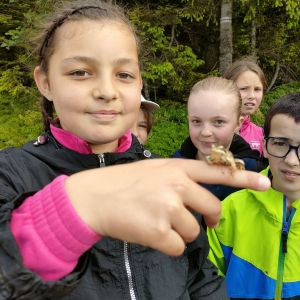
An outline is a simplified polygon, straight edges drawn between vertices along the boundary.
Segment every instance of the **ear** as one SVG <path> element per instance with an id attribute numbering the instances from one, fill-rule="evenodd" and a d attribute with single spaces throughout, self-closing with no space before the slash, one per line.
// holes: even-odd
<path id="1" fill-rule="evenodd" d="M 140 77 L 140 81 L 141 91 L 143 87 L 143 81 L 141 75 Z"/>
<path id="2" fill-rule="evenodd" d="M 238 134 L 241 127 L 245 119 L 245 117 L 241 115 L 239 118 L 234 132 Z"/>
<path id="3" fill-rule="evenodd" d="M 263 155 L 267 160 L 269 156 L 269 155 L 266 149 L 266 146 L 267 142 L 264 138 L 263 136 L 262 139 L 263 151 Z"/>
<path id="4" fill-rule="evenodd" d="M 47 75 L 43 72 L 39 66 L 34 69 L 34 78 L 37 86 L 42 95 L 48 99 L 49 101 L 53 101 L 50 90 L 49 81 Z"/>

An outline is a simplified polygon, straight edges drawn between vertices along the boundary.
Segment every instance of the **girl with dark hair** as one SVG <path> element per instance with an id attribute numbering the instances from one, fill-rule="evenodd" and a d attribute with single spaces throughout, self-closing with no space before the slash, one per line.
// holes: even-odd
<path id="1" fill-rule="evenodd" d="M 254 112 L 258 110 L 263 98 L 264 91 L 265 91 L 267 86 L 265 76 L 262 70 L 254 61 L 246 60 L 238 60 L 234 62 L 224 75 L 224 78 L 235 81 L 240 91 L 242 99 L 242 104 L 241 108 L 244 119 L 243 123 L 239 130 L 239 134 L 250 144 L 251 148 L 260 152 L 262 156 L 263 134 L 262 127 L 256 125 L 251 122 L 251 116 Z"/>
<path id="2" fill-rule="evenodd" d="M 193 297 L 205 299 L 227 299 L 226 292 L 221 289 L 223 279 L 216 275 L 214 267 L 205 270 L 201 267 L 207 256 L 208 246 L 206 234 L 201 231 L 191 209 L 203 214 L 210 226 L 217 226 L 220 214 L 220 202 L 194 181 L 215 182 L 228 182 L 230 177 L 225 168 L 214 168 L 203 163 L 193 164 L 179 160 L 149 159 L 149 151 L 145 152 L 138 141 L 129 131 L 140 109 L 142 82 L 139 61 L 137 38 L 127 18 L 120 8 L 109 2 L 89 0 L 68 2 L 51 17 L 39 39 L 38 64 L 33 73 L 37 86 L 43 97 L 44 133 L 35 141 L 30 141 L 20 148 L 9 148 L 0 152 L 0 299 L 13 299 L 78 299 L 189 299 Z M 259 184 L 259 175 L 241 171 L 231 185 L 264 188 L 270 183 Z M 59 118 L 53 118 L 54 110 Z"/>

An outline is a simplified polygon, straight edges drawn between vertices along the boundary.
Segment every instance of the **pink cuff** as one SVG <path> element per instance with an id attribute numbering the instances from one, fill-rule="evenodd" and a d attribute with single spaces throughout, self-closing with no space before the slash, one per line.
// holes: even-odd
<path id="1" fill-rule="evenodd" d="M 52 182 L 32 196 L 27 198 L 19 208 L 13 211 L 10 225 L 13 234 L 19 247 L 23 260 L 24 265 L 34 272 L 41 276 L 45 280 L 57 280 L 67 275 L 73 271 L 77 264 L 80 256 L 94 245 L 101 237 L 86 225 L 81 219 L 73 207 L 66 193 L 64 185 L 64 181 L 67 176 L 61 175 Z"/>

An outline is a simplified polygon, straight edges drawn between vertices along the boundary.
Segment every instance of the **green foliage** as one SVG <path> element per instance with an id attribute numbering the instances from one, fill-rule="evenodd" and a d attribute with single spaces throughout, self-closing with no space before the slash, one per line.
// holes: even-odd
<path id="1" fill-rule="evenodd" d="M 278 7 L 285 6 L 286 12 L 289 18 L 289 22 L 288 22 L 287 26 L 289 29 L 293 27 L 297 27 L 299 25 L 300 15 L 300 11 L 299 0 L 276 0 L 275 3 L 275 7 Z"/>
<path id="2" fill-rule="evenodd" d="M 191 47 L 179 43 L 177 39 L 180 33 L 179 27 L 182 22 L 178 9 L 168 5 L 163 7 L 159 6 L 151 7 L 137 7 L 131 10 L 130 15 L 131 21 L 135 26 L 142 43 L 141 54 L 142 72 L 142 76 L 148 88 L 155 90 L 162 87 L 166 92 L 166 96 L 180 101 L 186 96 L 191 84 L 205 75 L 200 73 L 198 68 L 204 64 L 203 60 L 197 58 Z"/>
<path id="3" fill-rule="evenodd" d="M 182 142 L 187 138 L 188 134 L 188 130 L 187 111 L 186 104 L 181 104 L 174 102 L 168 101 L 164 101 L 160 103 L 161 108 L 154 113 L 155 117 L 154 125 L 145 146 L 154 153 L 166 158 L 168 157 L 181 147 Z"/>
<path id="4" fill-rule="evenodd" d="M 262 127 L 264 123 L 264 119 L 268 111 L 269 107 L 281 97 L 287 94 L 294 92 L 300 92 L 300 82 L 290 82 L 292 83 L 282 85 L 265 95 L 258 111 L 251 117 L 252 122 Z"/>
<path id="5" fill-rule="evenodd" d="M 35 139 L 42 131 L 41 123 L 42 124 L 40 111 L 39 113 L 38 108 L 38 104 L 35 96 L 30 96 L 27 94 L 21 98 L 16 101 L 12 100 L 12 96 L 6 92 L 2 92 L 0 95 L 0 108 L 1 112 L 0 121 L 1 124 L 0 129 L 0 149 L 5 148 L 11 146 L 20 146 L 26 142 L 30 140 Z"/>
<path id="6" fill-rule="evenodd" d="M 0 93 L 3 92 L 7 92 L 11 94 L 14 97 L 18 96 L 20 93 L 28 91 L 27 90 L 23 84 L 25 76 L 24 75 L 24 71 L 21 71 L 19 66 L 15 66 L 12 68 L 2 72 L 0 79 Z"/>

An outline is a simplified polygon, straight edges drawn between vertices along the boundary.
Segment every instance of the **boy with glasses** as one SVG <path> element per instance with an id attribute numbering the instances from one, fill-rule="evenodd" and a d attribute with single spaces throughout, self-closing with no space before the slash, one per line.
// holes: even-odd
<path id="1" fill-rule="evenodd" d="M 262 192 L 245 189 L 232 194 L 222 202 L 222 215 L 219 226 L 215 230 L 207 229 L 211 248 L 209 259 L 219 268 L 219 272 L 226 278 L 227 291 L 230 299 L 271 299 L 300 300 L 300 214 L 298 210 L 300 206 L 300 92 L 289 94 L 281 98 L 270 107 L 265 120 L 263 154 L 269 161 L 269 167 L 261 172 L 271 179 L 272 185 L 269 190 Z"/>

